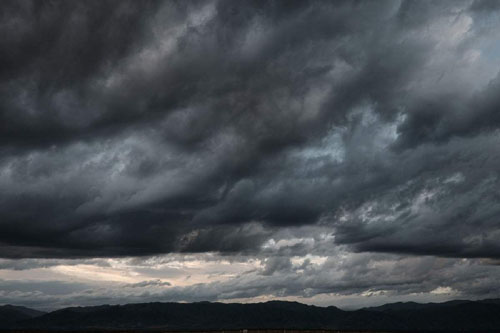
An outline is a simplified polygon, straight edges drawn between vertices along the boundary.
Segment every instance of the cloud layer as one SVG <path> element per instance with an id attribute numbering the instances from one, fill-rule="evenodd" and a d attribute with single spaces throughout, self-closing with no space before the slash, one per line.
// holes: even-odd
<path id="1" fill-rule="evenodd" d="M 339 252 L 370 262 L 388 255 L 399 270 L 410 271 L 428 263 L 443 262 L 445 266 L 414 291 L 425 280 L 397 279 L 398 293 L 430 292 L 439 287 L 465 291 L 460 278 L 451 285 L 443 285 L 450 273 L 460 270 L 463 281 L 472 281 L 486 270 L 492 275 L 497 266 L 483 263 L 500 260 L 499 142 L 500 75 L 499 6 L 489 1 L 391 1 L 250 1 L 243 3 L 231 1 L 184 2 L 170 1 L 90 1 L 75 3 L 60 1 L 5 1 L 1 3 L 0 85 L 0 258 L 47 258 L 13 261 L 3 270 L 13 273 L 27 263 L 38 269 L 68 264 L 69 259 L 151 256 L 181 253 L 214 253 L 226 258 L 252 258 L 263 261 L 257 271 L 233 281 L 179 287 L 166 279 L 137 281 L 131 289 L 168 288 L 167 298 L 185 300 L 196 293 L 211 298 L 245 298 L 268 294 L 291 296 L 392 290 L 383 271 L 373 268 L 365 282 L 358 266 L 347 269 L 345 281 L 360 281 L 360 286 L 321 277 L 323 272 L 338 272 Z M 304 263 L 299 281 L 291 258 L 309 255 L 329 258 L 315 271 Z M 476 294 L 489 295 L 490 283 Z"/>

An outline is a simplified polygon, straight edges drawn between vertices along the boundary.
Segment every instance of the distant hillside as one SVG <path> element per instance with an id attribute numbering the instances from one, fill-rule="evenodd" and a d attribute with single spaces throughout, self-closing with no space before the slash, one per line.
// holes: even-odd
<path id="1" fill-rule="evenodd" d="M 446 307 L 457 305 L 470 302 L 466 300 L 456 300 L 447 302 L 439 303 L 428 303 L 406 302 L 402 302 L 390 303 L 375 307 L 370 307 L 364 308 L 364 310 L 385 312 L 388 311 L 413 310 L 417 310 L 426 309 Z M 485 302 L 484 300 L 479 302 Z"/>
<path id="2" fill-rule="evenodd" d="M 483 301 L 456 301 L 441 303 L 420 304 L 411 302 L 386 304 L 380 307 L 367 308 L 355 311 L 344 311 L 334 307 L 317 307 L 294 302 L 273 301 L 265 303 L 243 304 L 232 304 L 201 302 L 197 303 L 150 303 L 88 307 L 75 307 L 62 309 L 38 316 L 25 317 L 10 323 L 0 321 L 3 328 L 34 329 L 148 329 L 183 330 L 252 329 L 275 329 L 279 328 L 294 329 L 382 330 L 456 330 L 461 331 L 488 330 L 492 331 L 500 330 L 500 300 L 485 300 Z"/>
<path id="3" fill-rule="evenodd" d="M 7 327 L 12 325 L 18 322 L 39 316 L 40 316 L 46 313 L 20 306 L 5 305 L 0 307 L 0 323 L 1 327 Z"/>

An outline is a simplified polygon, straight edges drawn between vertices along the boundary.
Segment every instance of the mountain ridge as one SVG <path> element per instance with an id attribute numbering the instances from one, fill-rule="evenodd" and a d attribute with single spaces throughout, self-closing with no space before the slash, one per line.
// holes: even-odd
<path id="1" fill-rule="evenodd" d="M 3 324 L 4 326 L 16 324 L 17 322 L 25 320 L 46 314 L 45 312 L 36 310 L 22 306 L 16 306 L 8 304 L 6 305 L 0 306 L 0 328 Z"/>
<path id="2" fill-rule="evenodd" d="M 0 307 L 0 319 L 3 313 L 8 312 L 14 320 L 6 321 L 0 320 L 0 329 L 37 329 L 60 330 L 91 329 L 152 329 L 175 330 L 270 329 L 329 329 L 352 330 L 398 330 L 403 331 L 428 330 L 459 330 L 463 331 L 482 330 L 500 330 L 500 299 L 488 299 L 477 301 L 458 300 L 439 303 L 426 303 L 404 302 L 389 303 L 376 307 L 369 307 L 350 311 L 342 310 L 334 306 L 322 307 L 287 301 L 272 301 L 260 303 L 230 303 L 208 302 L 182 303 L 167 302 L 137 303 L 118 305 L 106 305 L 64 308 L 47 313 L 22 307 L 8 306 Z M 11 315 L 16 310 L 24 315 Z"/>

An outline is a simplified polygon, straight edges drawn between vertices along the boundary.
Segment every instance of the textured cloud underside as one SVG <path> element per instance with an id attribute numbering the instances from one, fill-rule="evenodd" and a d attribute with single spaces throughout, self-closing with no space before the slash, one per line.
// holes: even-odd
<path id="1" fill-rule="evenodd" d="M 1 2 L 0 77 L 0 253 L 9 275 L 20 270 L 79 266 L 65 260 L 77 258 L 84 263 L 95 258 L 174 255 L 185 253 L 257 260 L 259 265 L 228 274 L 234 277 L 252 268 L 244 280 L 226 280 L 188 291 L 166 279 L 159 282 L 148 273 L 130 289 L 167 288 L 172 299 L 187 299 L 197 293 L 208 299 L 234 299 L 269 294 L 286 296 L 375 292 L 394 289 L 382 281 L 384 272 L 371 267 L 370 279 L 354 262 L 388 262 L 398 294 L 465 289 L 465 281 L 480 280 L 470 293 L 486 295 L 495 288 L 486 276 L 498 276 L 495 263 L 500 257 L 500 179 L 500 112 L 500 52 L 498 3 L 489 1 L 346 1 L 217 1 L 195 2 L 159 1 L 87 1 L 83 2 L 7 1 Z M 395 272 L 414 258 L 437 272 L 431 277 L 415 273 L 426 285 L 422 287 Z M 308 255 L 323 260 L 303 267 L 295 261 Z M 453 286 L 444 285 L 443 275 L 464 274 Z M 297 277 L 305 272 L 319 277 L 314 280 Z M 321 278 L 321 270 L 336 278 Z"/>

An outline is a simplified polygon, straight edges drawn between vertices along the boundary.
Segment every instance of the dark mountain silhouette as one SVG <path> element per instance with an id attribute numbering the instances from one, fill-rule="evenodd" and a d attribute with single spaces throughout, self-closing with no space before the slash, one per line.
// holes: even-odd
<path id="1" fill-rule="evenodd" d="M 1 321 L 1 328 L 22 329 L 145 329 L 184 330 L 251 329 L 328 329 L 351 330 L 451 330 L 460 331 L 487 330 L 491 331 L 500 330 L 500 300 L 485 300 L 481 301 L 455 301 L 423 304 L 411 302 L 403 303 L 395 303 L 353 311 L 344 311 L 332 306 L 328 307 L 310 306 L 295 302 L 272 301 L 264 303 L 242 304 L 230 304 L 205 302 L 191 303 L 150 303 L 119 305 L 106 305 L 90 307 L 71 307 L 36 316 L 20 317 L 14 321 Z"/>
<path id="2" fill-rule="evenodd" d="M 45 314 L 45 312 L 34 310 L 26 307 L 9 305 L 0 306 L 0 327 L 10 326 L 18 322 L 39 316 Z"/>
<path id="3" fill-rule="evenodd" d="M 386 312 L 404 310 L 415 310 L 435 308 L 447 307 L 461 304 L 466 303 L 471 301 L 463 300 L 456 300 L 440 303 L 428 303 L 406 302 L 402 302 L 390 303 L 375 307 L 368 307 L 363 309 L 370 311 Z"/>

